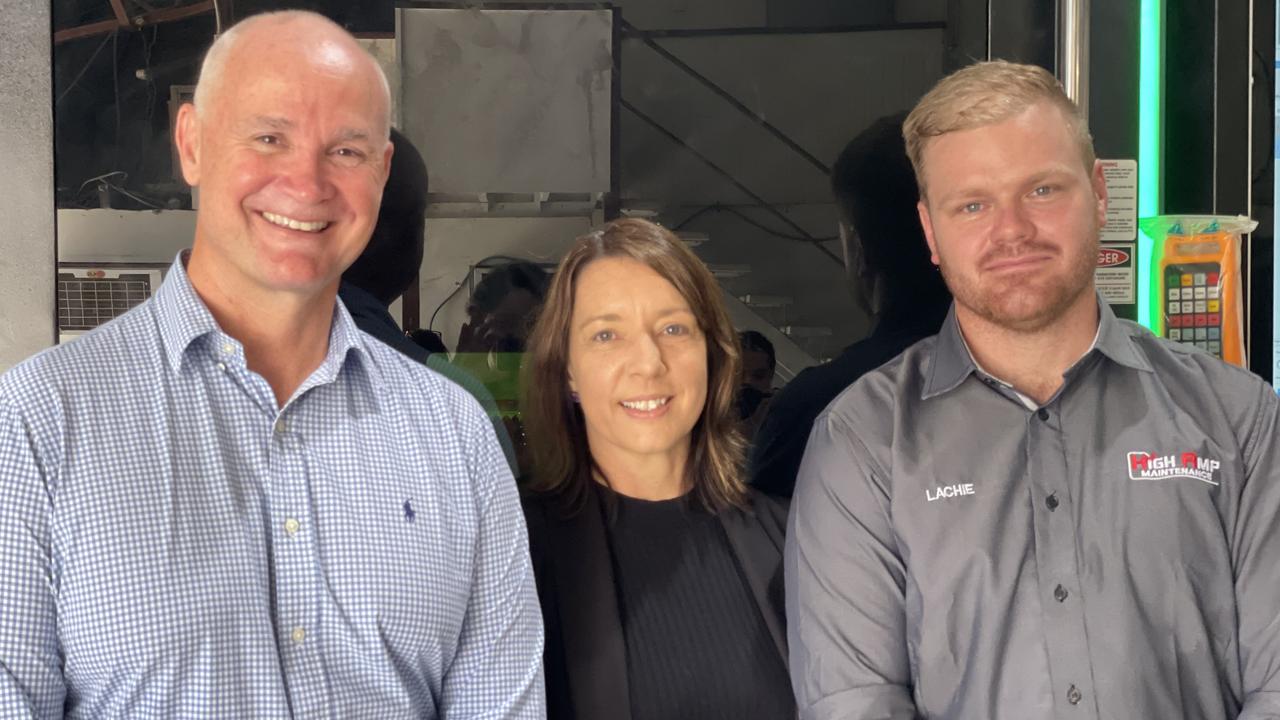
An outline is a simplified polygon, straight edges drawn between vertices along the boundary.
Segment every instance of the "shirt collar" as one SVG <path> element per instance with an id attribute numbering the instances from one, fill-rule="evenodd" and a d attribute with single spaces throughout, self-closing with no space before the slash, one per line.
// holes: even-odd
<path id="1" fill-rule="evenodd" d="M 1098 351 L 1117 364 L 1141 371 L 1154 372 L 1153 368 L 1145 356 L 1138 349 L 1134 340 L 1136 326 L 1122 321 L 1116 317 L 1109 304 L 1098 294 L 1098 301 L 1100 308 L 1100 325 L 1096 347 Z"/>
<path id="2" fill-rule="evenodd" d="M 927 399 L 948 392 L 956 387 L 967 377 L 978 369 L 959 328 L 953 303 L 935 342 L 929 377 L 921 397 Z M 1118 364 L 1131 368 L 1151 372 L 1152 368 L 1146 358 L 1138 352 L 1133 342 L 1133 337 L 1126 326 L 1116 317 L 1110 306 L 1102 296 L 1098 293 L 1099 324 L 1091 351 L 1096 350 Z"/>
<path id="3" fill-rule="evenodd" d="M 353 352 L 363 367 L 371 371 L 374 367 L 370 360 L 369 351 L 365 344 L 366 340 L 343 303 L 335 297 L 335 306 L 329 340 L 329 351 L 322 365 L 318 384 L 333 381 Z M 383 383 L 375 382 L 375 387 L 381 388 Z"/>
<path id="4" fill-rule="evenodd" d="M 243 362 L 243 353 L 240 343 L 223 332 L 191 283 L 184 267 L 191 251 L 183 250 L 176 257 L 163 283 L 154 298 L 160 335 L 166 357 L 172 370 L 178 372 L 189 348 L 199 340 L 207 336 L 216 336 L 226 355 L 232 356 Z M 333 381 L 341 369 L 351 351 L 356 351 L 369 367 L 368 352 L 363 339 L 351 316 L 341 302 L 336 301 L 330 332 L 328 353 L 314 377 L 312 385 Z"/>
<path id="5" fill-rule="evenodd" d="M 937 336 L 928 378 L 921 397 L 927 399 L 948 392 L 956 387 L 977 368 L 961 335 L 953 302 Z"/>
<path id="6" fill-rule="evenodd" d="M 179 370 L 188 347 L 199 338 L 220 331 L 212 315 L 196 293 L 185 270 L 185 264 L 190 252 L 184 249 L 175 258 L 164 281 L 154 297 L 158 326 L 165 353 L 171 369 L 175 372 Z"/>

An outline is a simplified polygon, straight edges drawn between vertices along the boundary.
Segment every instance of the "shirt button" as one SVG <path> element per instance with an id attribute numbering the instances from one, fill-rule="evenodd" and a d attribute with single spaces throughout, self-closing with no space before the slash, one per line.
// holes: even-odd
<path id="1" fill-rule="evenodd" d="M 1047 421 L 1049 418 L 1049 411 L 1043 408 L 1042 408 L 1037 411 L 1038 418 L 1042 421 Z"/>
<path id="2" fill-rule="evenodd" d="M 234 353 L 235 349 L 234 345 L 228 343 L 224 343 L 221 348 L 222 353 L 229 355 Z"/>
<path id="3" fill-rule="evenodd" d="M 1054 597 L 1059 603 L 1064 602 L 1067 597 L 1069 593 L 1063 586 L 1059 584 L 1054 591 Z"/>
<path id="4" fill-rule="evenodd" d="M 1072 684 L 1067 691 L 1067 699 L 1070 704 L 1075 705 L 1081 701 L 1082 697 L 1082 693 Z"/>
<path id="5" fill-rule="evenodd" d="M 291 633 L 291 639 L 296 644 L 302 644 L 304 641 L 307 633 L 303 627 L 295 627 Z M 1074 687 L 1072 689 L 1074 692 Z"/>
<path id="6" fill-rule="evenodd" d="M 293 518 L 287 518 L 284 524 L 284 527 L 287 534 L 292 537 L 296 534 L 300 527 L 300 522 Z"/>
<path id="7" fill-rule="evenodd" d="M 226 370 L 226 366 L 223 362 L 219 362 L 216 364 L 216 368 L 220 371 L 225 372 Z"/>
<path id="8" fill-rule="evenodd" d="M 1050 512 L 1055 511 L 1059 505 L 1059 501 L 1056 497 L 1056 493 L 1050 495 L 1046 497 L 1045 502 L 1046 506 Z"/>
<path id="9" fill-rule="evenodd" d="M 286 432 L 287 426 L 283 418 L 280 418 L 275 422 L 274 427 L 274 431 L 279 434 L 282 434 Z"/>

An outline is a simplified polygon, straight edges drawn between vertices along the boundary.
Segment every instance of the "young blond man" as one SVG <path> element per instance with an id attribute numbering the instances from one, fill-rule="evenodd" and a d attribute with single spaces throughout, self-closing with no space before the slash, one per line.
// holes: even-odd
<path id="1" fill-rule="evenodd" d="M 851 386 L 817 420 L 800 473 L 786 557 L 791 668 L 802 719 L 1191 718 L 1210 720 L 1280 717 L 1280 474 L 1276 395 L 1258 377 L 1117 319 L 1092 285 L 1099 231 L 1105 217 L 1106 189 L 1084 120 L 1050 74 L 1035 67 L 992 61 L 968 67 L 943 80 L 920 101 L 903 126 L 921 192 L 919 212 L 929 248 L 956 300 L 941 331 Z"/>

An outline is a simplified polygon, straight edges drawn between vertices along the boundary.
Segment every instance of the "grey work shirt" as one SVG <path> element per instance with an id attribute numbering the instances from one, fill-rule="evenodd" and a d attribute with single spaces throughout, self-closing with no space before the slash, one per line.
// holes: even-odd
<path id="1" fill-rule="evenodd" d="M 1007 386 L 977 370 L 963 342 L 953 311 L 940 332 L 853 384 L 816 420 L 798 479 L 786 549 L 787 608 L 793 681 L 802 719 L 1031 719 L 1198 720 L 1280 718 L 1280 469 L 1277 396 L 1258 377 L 1211 357 L 1155 337 L 1135 324 L 1118 320 L 1103 302 L 1097 344 L 1064 375 L 1063 388 L 1043 407 L 1029 410 Z"/>

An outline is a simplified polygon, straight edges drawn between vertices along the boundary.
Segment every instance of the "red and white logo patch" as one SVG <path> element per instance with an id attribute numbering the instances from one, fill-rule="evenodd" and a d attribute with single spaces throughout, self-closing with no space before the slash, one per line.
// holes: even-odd
<path id="1" fill-rule="evenodd" d="M 1220 462 L 1189 451 L 1175 454 L 1161 455 L 1141 451 L 1128 453 L 1128 473 L 1131 480 L 1140 481 L 1163 480 L 1183 478 L 1196 480 L 1216 486 L 1220 483 L 1215 479 L 1215 474 L 1220 468 Z"/>

